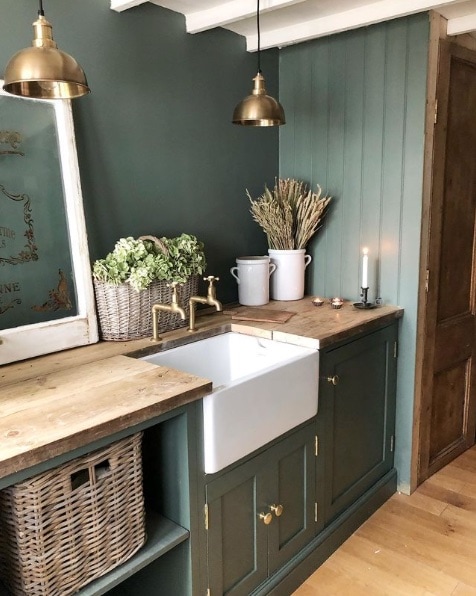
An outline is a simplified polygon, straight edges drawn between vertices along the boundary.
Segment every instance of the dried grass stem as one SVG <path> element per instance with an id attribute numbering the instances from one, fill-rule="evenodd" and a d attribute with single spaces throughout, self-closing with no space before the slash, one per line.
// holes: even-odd
<path id="1" fill-rule="evenodd" d="M 261 227 L 267 236 L 269 248 L 285 250 L 296 249 L 304 249 L 312 237 L 322 225 L 322 221 L 326 213 L 331 197 L 327 196 L 322 197 L 322 190 L 318 184 L 316 194 L 308 189 L 304 182 L 293 179 L 278 179 L 272 191 L 265 187 L 264 194 L 254 200 L 247 191 L 251 206 L 250 211 L 254 219 Z"/>

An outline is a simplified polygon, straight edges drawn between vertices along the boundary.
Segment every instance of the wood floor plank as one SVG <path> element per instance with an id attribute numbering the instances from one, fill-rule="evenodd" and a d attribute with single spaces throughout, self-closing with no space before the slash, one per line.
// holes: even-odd
<path id="1" fill-rule="evenodd" d="M 395 494 L 376 512 L 295 592 L 293 596 L 362 596 L 476 596 L 476 446 L 464 453 L 421 485 L 411 496 Z"/>
<path id="2" fill-rule="evenodd" d="M 418 495 L 415 494 L 415 498 L 412 499 L 412 502 L 422 497 L 427 497 L 441 503 L 443 512 L 446 505 L 452 505 L 470 511 L 476 511 L 476 491 L 473 493 L 475 497 L 455 491 L 446 488 L 434 483 L 425 482 L 418 490 Z"/>
<path id="3" fill-rule="evenodd" d="M 455 590 L 452 592 L 451 596 L 476 596 L 476 588 L 474 588 L 462 583 L 459 583 Z M 308 596 L 312 596 L 312 593 L 311 595 Z"/>
<path id="4" fill-rule="evenodd" d="M 355 578 L 350 575 L 336 571 L 331 566 L 325 565 L 319 568 L 317 572 L 312 575 L 301 587 L 299 592 L 299 596 L 338 596 L 344 594 L 352 594 L 352 596 L 368 596 L 368 590 L 365 585 L 361 585 Z"/>
<path id="5" fill-rule="evenodd" d="M 429 591 L 436 596 L 444 596 L 451 593 L 457 586 L 458 580 L 434 568 L 430 565 L 417 561 L 406 552 L 401 552 L 391 549 L 387 549 L 357 533 L 342 547 L 346 551 L 350 551 L 367 566 L 371 573 L 382 572 L 388 584 L 392 585 L 392 589 L 398 583 L 407 595 L 416 585 L 421 592 Z"/>

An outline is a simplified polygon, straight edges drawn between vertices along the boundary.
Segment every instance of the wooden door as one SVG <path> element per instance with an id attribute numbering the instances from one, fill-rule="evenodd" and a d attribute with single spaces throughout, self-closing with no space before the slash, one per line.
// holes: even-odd
<path id="1" fill-rule="evenodd" d="M 423 351 L 418 474 L 419 483 L 473 444 L 475 439 L 476 402 L 475 368 L 473 364 L 475 349 L 475 282 L 476 138 L 476 53 L 447 42 L 441 42 L 437 91 L 438 111 L 434 134 L 433 185 L 430 213 L 430 226 L 427 264 L 426 322 Z"/>
<path id="2" fill-rule="evenodd" d="M 397 325 L 395 324 L 321 354 L 321 381 L 318 416 L 324 417 L 325 422 L 323 448 L 325 463 L 325 520 L 328 524 L 353 503 L 393 467 L 396 381 L 396 355 Z M 326 379 L 334 379 L 334 384 Z"/>

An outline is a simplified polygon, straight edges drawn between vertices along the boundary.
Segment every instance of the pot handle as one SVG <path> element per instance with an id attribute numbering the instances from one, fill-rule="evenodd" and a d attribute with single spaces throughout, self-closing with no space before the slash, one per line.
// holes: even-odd
<path id="1" fill-rule="evenodd" d="M 304 268 L 306 268 L 308 266 L 312 259 L 312 256 L 310 255 L 305 255 L 304 260 L 305 265 Z"/>
<path id="2" fill-rule="evenodd" d="M 275 263 L 270 263 L 269 266 L 269 277 L 275 271 L 277 267 Z"/>
<path id="3" fill-rule="evenodd" d="M 145 241 L 143 240 L 148 240 L 154 243 L 159 249 L 159 250 L 163 252 L 165 256 L 168 256 L 168 250 L 163 242 L 158 238 L 152 235 L 144 235 L 138 237 L 138 240 Z"/>
<path id="4" fill-rule="evenodd" d="M 237 272 L 238 271 L 238 267 L 235 266 L 230 269 L 230 273 L 231 273 L 233 277 L 235 277 L 236 280 L 239 285 L 240 282 L 238 275 L 234 272 L 236 271 Z"/>

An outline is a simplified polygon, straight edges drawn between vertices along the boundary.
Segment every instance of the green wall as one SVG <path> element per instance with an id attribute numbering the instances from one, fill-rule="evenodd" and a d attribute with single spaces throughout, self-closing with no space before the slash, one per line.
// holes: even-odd
<path id="1" fill-rule="evenodd" d="M 266 251 L 265 237 L 249 215 L 245 189 L 257 196 L 265 183 L 272 184 L 278 170 L 278 131 L 274 129 L 253 129 L 231 125 L 232 108 L 250 91 L 256 70 L 256 56 L 247 54 L 243 37 L 221 29 L 194 35 L 186 34 L 184 16 L 149 3 L 121 13 L 111 12 L 108 0 L 45 0 L 44 7 L 59 47 L 74 56 L 84 68 L 92 91 L 92 95 L 73 101 L 78 150 L 91 258 L 104 257 L 120 236 L 145 234 L 172 235 L 186 232 L 195 234 L 204 241 L 209 264 L 208 272 L 221 276 L 217 291 L 220 299 L 229 301 L 237 298 L 236 282 L 228 272 L 238 255 L 261 254 Z M 0 10 L 0 73 L 13 53 L 32 44 L 32 21 L 36 18 L 37 2 L 33 0 L 2 0 Z M 270 92 L 278 93 L 278 51 L 267 51 L 262 58 Z"/>
<path id="2" fill-rule="evenodd" d="M 286 111 L 287 125 L 280 130 L 280 177 L 298 177 L 313 185 L 320 184 L 334 199 L 327 222 L 308 251 L 314 257 L 308 272 L 308 293 L 329 296 L 340 295 L 353 300 L 359 300 L 361 253 L 362 246 L 368 246 L 370 253 L 369 281 L 371 298 L 381 297 L 385 303 L 397 304 L 405 308 L 400 337 L 396 445 L 396 461 L 401 489 L 407 490 L 410 474 L 420 234 L 422 190 L 424 128 L 429 23 L 427 14 L 421 14 L 282 49 L 280 53 L 280 99 Z"/>

